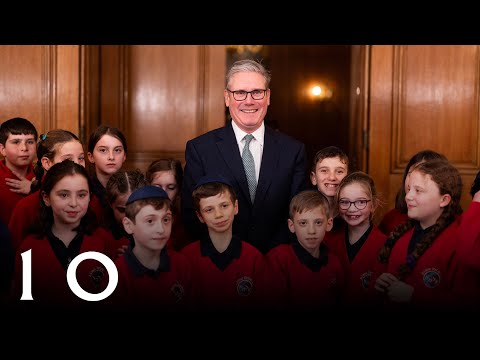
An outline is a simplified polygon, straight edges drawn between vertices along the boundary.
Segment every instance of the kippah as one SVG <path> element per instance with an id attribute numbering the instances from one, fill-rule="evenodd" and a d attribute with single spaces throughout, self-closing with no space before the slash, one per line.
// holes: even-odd
<path id="1" fill-rule="evenodd" d="M 126 203 L 126 205 L 127 205 L 134 202 L 138 200 L 153 198 L 169 199 L 168 198 L 168 196 L 166 192 L 161 188 L 156 186 L 148 185 L 143 187 L 142 187 L 135 190 L 129 197 Z"/>
<path id="2" fill-rule="evenodd" d="M 222 183 L 227 185 L 231 187 L 233 187 L 230 181 L 222 175 L 220 174 L 210 174 L 204 176 L 200 178 L 196 185 L 195 184 L 194 190 L 203 185 L 210 183 Z"/>

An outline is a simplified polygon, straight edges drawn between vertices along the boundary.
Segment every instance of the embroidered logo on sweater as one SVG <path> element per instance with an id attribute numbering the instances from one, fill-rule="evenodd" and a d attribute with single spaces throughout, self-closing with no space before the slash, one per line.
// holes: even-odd
<path id="1" fill-rule="evenodd" d="M 96 266 L 90 271 L 89 276 L 91 280 L 94 287 L 94 288 L 98 288 L 102 282 L 103 279 L 105 275 L 106 269 L 100 266 Z"/>
<path id="2" fill-rule="evenodd" d="M 434 268 L 428 268 L 422 271 L 423 281 L 426 287 L 430 288 L 434 288 L 438 286 L 439 285 L 441 281 L 441 277 L 440 272 L 438 269 Z"/>
<path id="3" fill-rule="evenodd" d="M 367 289 L 369 286 L 371 280 L 372 272 L 373 271 L 365 271 L 360 277 L 361 286 L 365 289 Z"/>
<path id="4" fill-rule="evenodd" d="M 237 293 L 241 296 L 249 296 L 251 293 L 253 289 L 253 279 L 249 277 L 245 276 L 240 278 L 239 278 L 236 283 L 237 287 Z"/>
<path id="5" fill-rule="evenodd" d="M 170 292 L 173 296 L 176 303 L 180 302 L 183 299 L 185 292 L 184 288 L 177 280 L 172 286 L 170 289 Z"/>

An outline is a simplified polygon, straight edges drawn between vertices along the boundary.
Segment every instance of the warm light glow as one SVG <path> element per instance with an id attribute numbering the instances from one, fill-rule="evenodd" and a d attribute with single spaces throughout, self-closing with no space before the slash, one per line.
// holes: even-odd
<path id="1" fill-rule="evenodd" d="M 332 90 L 323 84 L 318 84 L 318 83 L 314 85 L 310 85 L 309 93 L 311 98 L 316 100 L 320 100 L 329 99 L 331 98 L 333 94 Z"/>
<path id="2" fill-rule="evenodd" d="M 255 54 L 260 53 L 263 47 L 263 45 L 226 45 L 227 49 L 236 51 L 237 53 L 241 55 L 246 52 L 249 52 Z"/>
<path id="3" fill-rule="evenodd" d="M 314 96 L 318 96 L 322 94 L 322 88 L 319 86 L 314 86 L 312 89 L 312 93 Z"/>

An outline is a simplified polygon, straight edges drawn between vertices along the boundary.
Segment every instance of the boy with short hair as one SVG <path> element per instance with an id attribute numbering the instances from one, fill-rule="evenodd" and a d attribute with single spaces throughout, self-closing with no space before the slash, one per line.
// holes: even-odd
<path id="1" fill-rule="evenodd" d="M 134 244 L 129 246 L 124 255 L 117 258 L 115 262 L 119 277 L 117 288 L 112 296 L 114 304 L 125 305 L 142 310 L 173 311 L 187 309 L 189 304 L 191 276 L 190 266 L 187 259 L 181 254 L 167 248 L 166 244 L 170 237 L 172 225 L 171 203 L 166 192 L 158 187 L 149 185 L 137 189 L 130 195 L 126 203 L 125 216 L 122 221 L 126 232 L 133 236 Z"/>
<path id="2" fill-rule="evenodd" d="M 343 229 L 344 221 L 337 216 L 339 210 L 335 208 L 334 200 L 337 190 L 342 179 L 347 176 L 349 169 L 349 159 L 345 152 L 336 146 L 328 146 L 318 151 L 315 155 L 311 172 L 310 177 L 312 185 L 316 186 L 317 190 L 327 197 L 331 210 L 332 216 L 334 220 L 332 232 L 335 232 Z"/>
<path id="3" fill-rule="evenodd" d="M 33 167 L 33 161 L 36 156 L 36 143 L 38 136 L 37 130 L 31 122 L 26 119 L 17 117 L 8 120 L 2 123 L 0 127 L 0 153 L 4 158 L 0 163 L 0 197 L 2 201 L 0 208 L 0 219 L 4 224 L 8 225 L 12 213 L 18 201 L 30 193 L 30 189 L 31 183 L 34 178 Z"/>
<path id="4" fill-rule="evenodd" d="M 296 240 L 291 244 L 282 244 L 271 250 L 266 256 L 266 278 L 268 302 L 274 309 L 300 311 L 324 311 L 324 306 L 333 307 L 338 306 L 345 284 L 345 277 L 340 261 L 337 256 L 329 252 L 327 247 L 322 243 L 326 233 L 331 230 L 333 221 L 330 211 L 328 199 L 321 192 L 313 190 L 306 190 L 294 196 L 290 204 L 290 210 L 288 222 L 289 229 L 296 236 Z"/>
<path id="5" fill-rule="evenodd" d="M 192 283 L 196 302 L 199 310 L 250 310 L 255 309 L 260 305 L 259 282 L 264 267 L 263 256 L 255 247 L 233 235 L 232 229 L 234 218 L 238 211 L 238 203 L 236 195 L 230 182 L 225 177 L 218 175 L 201 177 L 194 188 L 192 196 L 195 210 L 200 222 L 206 224 L 209 236 L 186 246 L 182 251 L 190 261 L 192 268 Z"/>
<path id="6" fill-rule="evenodd" d="M 328 146 L 318 151 L 315 156 L 310 176 L 312 184 L 317 187 L 318 191 L 322 192 L 326 196 L 329 201 L 330 205 L 332 205 L 339 183 L 348 173 L 349 159 L 345 152 L 336 146 Z"/>

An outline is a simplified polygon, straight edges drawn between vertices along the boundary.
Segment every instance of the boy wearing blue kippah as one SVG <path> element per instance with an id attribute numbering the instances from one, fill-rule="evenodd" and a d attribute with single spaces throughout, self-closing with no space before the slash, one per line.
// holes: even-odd
<path id="1" fill-rule="evenodd" d="M 195 210 L 200 222 L 206 224 L 209 236 L 186 246 L 182 251 L 190 261 L 192 268 L 192 283 L 195 300 L 199 310 L 250 310 L 259 307 L 259 281 L 263 268 L 263 255 L 253 246 L 232 235 L 232 228 L 234 217 L 238 212 L 238 202 L 234 191 L 229 181 L 220 175 L 202 177 L 194 189 L 192 196 Z"/>
<path id="2" fill-rule="evenodd" d="M 134 242 L 126 251 L 124 255 L 119 257 L 115 262 L 119 276 L 117 288 L 112 296 L 112 303 L 129 306 L 133 309 L 145 309 L 161 311 L 184 310 L 189 304 L 191 276 L 190 266 L 185 256 L 172 250 L 167 249 L 166 245 L 171 234 L 172 220 L 171 203 L 166 192 L 161 188 L 154 186 L 144 186 L 134 191 L 127 200 L 123 225 L 127 233 L 132 235 Z"/>

